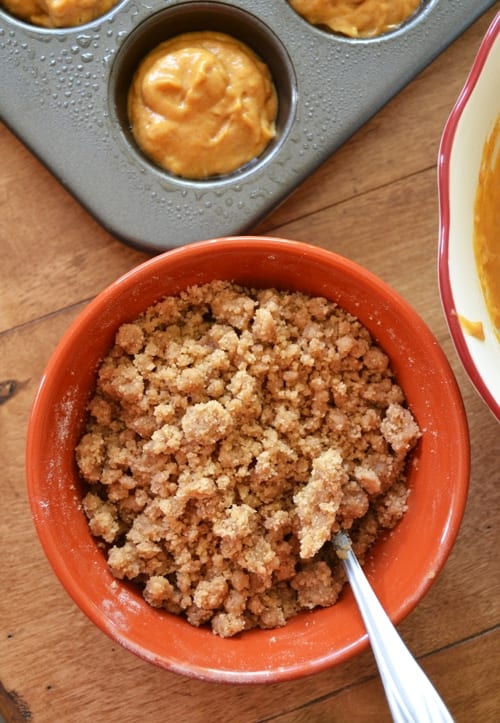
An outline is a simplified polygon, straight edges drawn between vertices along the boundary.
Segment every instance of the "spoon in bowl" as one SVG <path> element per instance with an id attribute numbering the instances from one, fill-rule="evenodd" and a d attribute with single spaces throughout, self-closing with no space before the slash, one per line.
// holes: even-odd
<path id="1" fill-rule="evenodd" d="M 394 723 L 453 723 L 453 719 L 439 695 L 402 640 L 373 591 L 352 549 L 351 540 L 343 530 L 332 539 L 338 557 L 342 562 L 367 631 L 379 671 Z"/>

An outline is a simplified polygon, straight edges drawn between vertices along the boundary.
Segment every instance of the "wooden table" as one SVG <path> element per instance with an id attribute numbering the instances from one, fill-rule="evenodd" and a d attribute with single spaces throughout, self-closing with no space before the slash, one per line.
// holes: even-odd
<path id="1" fill-rule="evenodd" d="M 30 405 L 47 360 L 65 329 L 96 293 L 147 256 L 110 237 L 6 128 L 0 125 L 0 382 L 15 380 L 10 396 L 0 405 L 0 437 L 2 469 L 0 475 L 0 546 L 3 585 L 0 597 L 0 711 L 9 723 L 32 720 L 36 723 L 59 723 L 143 721 L 159 722 L 242 721 L 365 723 L 391 721 L 375 664 L 369 649 L 349 662 L 303 680 L 266 686 L 220 685 L 192 680 L 155 668 L 114 644 L 79 611 L 59 584 L 38 543 L 28 506 L 24 470 L 24 444 Z M 500 6 L 496 4 L 298 189 L 292 198 L 252 231 L 305 241 L 339 252 L 370 268 L 396 289 L 414 306 L 441 342 L 456 373 L 468 413 L 472 449 L 472 474 L 468 504 L 458 539 L 445 569 L 417 609 L 399 626 L 402 635 L 440 691 L 457 721 L 467 723 L 500 721 L 500 610 L 498 549 L 500 427 L 471 386 L 456 357 L 441 310 L 436 275 L 438 212 L 436 185 L 437 149 L 445 120 L 465 80 L 484 33 Z"/>

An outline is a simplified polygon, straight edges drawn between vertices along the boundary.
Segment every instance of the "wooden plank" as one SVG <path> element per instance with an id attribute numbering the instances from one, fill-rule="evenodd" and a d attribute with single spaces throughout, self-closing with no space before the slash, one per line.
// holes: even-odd
<path id="1" fill-rule="evenodd" d="M 0 237 L 1 259 L 0 332 L 91 297 L 128 269 L 145 259 L 146 255 L 123 245 L 106 232 L 4 126 L 0 124 Z"/>
<path id="2" fill-rule="evenodd" d="M 419 662 L 440 693 L 457 723 L 470 723 L 474 721 L 493 721 L 497 719 L 500 706 L 500 695 L 497 691 L 492 698 L 487 682 L 489 669 L 495 667 L 498 671 L 500 664 L 500 633 L 498 628 L 458 645 L 429 656 Z M 392 719 L 388 710 L 382 685 L 376 677 L 326 696 L 320 700 L 308 703 L 299 709 L 261 720 L 276 723 L 365 723 L 370 720 L 379 723 L 391 723 Z"/>
<path id="3" fill-rule="evenodd" d="M 4 126 L 0 130 L 0 383 L 12 380 L 0 405 L 1 502 L 0 541 L 4 585 L 0 599 L 0 711 L 9 723 L 31 720 L 37 723 L 123 722 L 141 720 L 158 722 L 251 721 L 360 723 L 390 720 L 370 650 L 342 665 L 304 679 L 266 686 L 216 685 L 186 678 L 150 666 L 108 639 L 75 606 L 56 579 L 38 543 L 28 504 L 24 468 L 25 435 L 33 396 L 51 352 L 79 310 L 109 282 L 147 257 L 110 237 Z M 436 157 L 442 125 L 462 85 L 485 29 L 500 8 L 500 2 L 358 133 L 260 227 L 261 231 L 305 241 L 341 253 L 366 266 L 400 292 L 427 322 L 448 355 L 462 392 L 470 425 L 472 464 L 470 494 L 459 536 L 446 566 L 423 601 L 399 626 L 401 634 L 448 701 L 458 723 L 496 720 L 500 707 L 498 679 L 500 598 L 498 511 L 500 490 L 498 425 L 469 382 L 455 354 L 440 307 L 436 268 L 438 224 Z"/>

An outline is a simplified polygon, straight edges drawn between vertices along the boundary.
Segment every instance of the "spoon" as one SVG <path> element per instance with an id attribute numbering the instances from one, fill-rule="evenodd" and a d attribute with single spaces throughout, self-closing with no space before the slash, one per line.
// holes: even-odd
<path id="1" fill-rule="evenodd" d="M 352 549 L 350 537 L 344 532 L 340 532 L 333 538 L 333 544 L 337 554 L 344 566 L 348 579 L 366 628 L 377 664 L 391 713 L 395 723 L 453 723 L 453 719 L 439 695 L 404 643 L 378 600 L 365 575 Z"/>

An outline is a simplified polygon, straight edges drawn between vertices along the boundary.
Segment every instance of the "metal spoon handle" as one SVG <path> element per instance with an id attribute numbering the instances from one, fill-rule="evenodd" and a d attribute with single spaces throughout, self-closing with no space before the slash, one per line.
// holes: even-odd
<path id="1" fill-rule="evenodd" d="M 352 550 L 348 549 L 345 553 L 344 566 L 354 595 L 362 616 L 378 666 L 388 702 L 395 723 L 454 723 L 452 718 L 439 695 L 402 640 L 377 598 Z"/>

